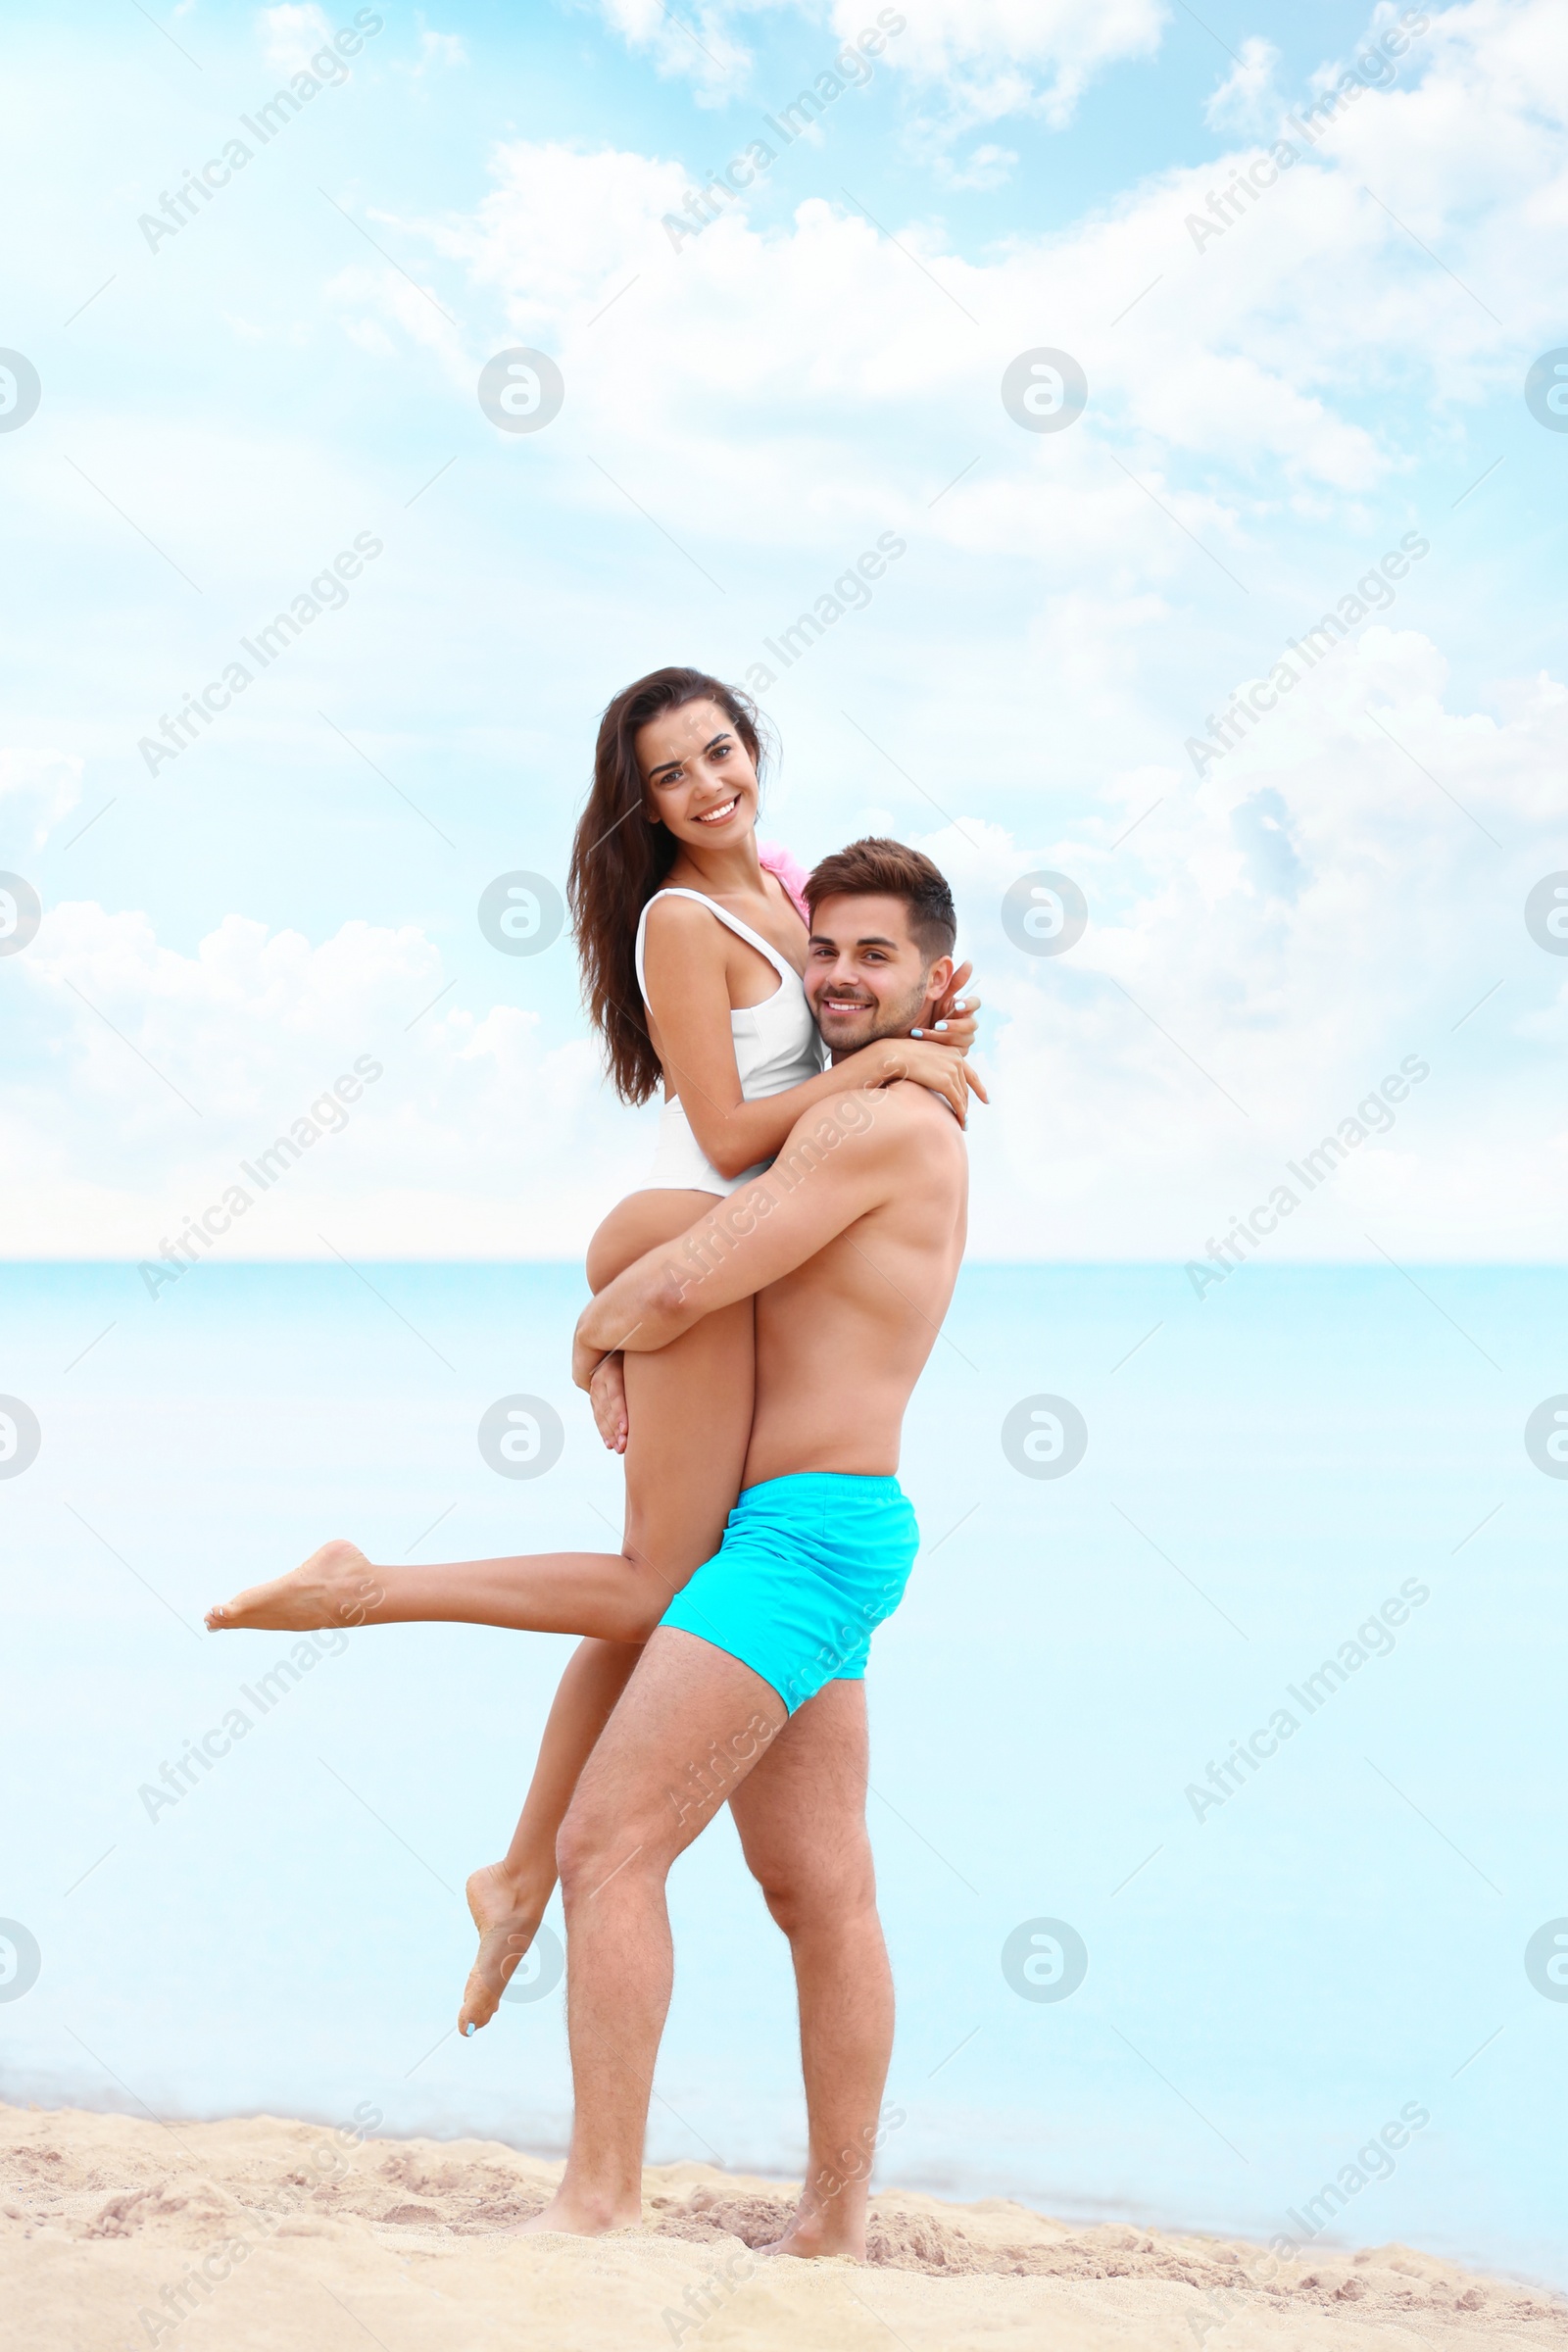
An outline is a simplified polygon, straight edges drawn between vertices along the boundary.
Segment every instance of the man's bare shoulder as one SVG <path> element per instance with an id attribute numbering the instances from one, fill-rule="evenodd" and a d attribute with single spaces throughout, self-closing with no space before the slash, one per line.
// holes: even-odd
<path id="1" fill-rule="evenodd" d="M 900 1080 L 879 1091 L 877 1101 L 885 1109 L 887 1139 L 901 1149 L 917 1144 L 922 1151 L 943 1150 L 958 1160 L 965 1156 L 965 1134 L 945 1097 L 910 1080 Z"/>
<path id="2" fill-rule="evenodd" d="M 907 1080 L 877 1088 L 847 1087 L 842 1097 L 830 1097 L 801 1115 L 778 1156 L 786 1165 L 798 1150 L 824 1149 L 842 1153 L 846 1166 L 906 1161 L 912 1152 L 927 1160 L 951 1158 L 956 1166 L 965 1162 L 964 1133 L 945 1100 L 928 1089 Z"/>

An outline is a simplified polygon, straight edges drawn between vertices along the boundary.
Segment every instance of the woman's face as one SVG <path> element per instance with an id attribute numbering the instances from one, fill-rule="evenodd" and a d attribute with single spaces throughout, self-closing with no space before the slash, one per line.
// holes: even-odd
<path id="1" fill-rule="evenodd" d="M 637 730 L 635 749 L 644 782 L 648 814 L 683 843 L 734 843 L 753 832 L 758 808 L 759 785 L 753 762 L 732 721 L 717 703 L 701 699 L 662 713 Z"/>

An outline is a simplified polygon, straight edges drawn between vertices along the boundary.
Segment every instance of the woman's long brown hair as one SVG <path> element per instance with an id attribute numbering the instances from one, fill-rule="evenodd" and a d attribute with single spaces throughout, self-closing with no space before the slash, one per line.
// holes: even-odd
<path id="1" fill-rule="evenodd" d="M 604 711 L 596 745 L 592 787 L 574 836 L 567 876 L 567 898 L 581 964 L 584 1003 L 605 1046 L 611 1077 L 621 1100 L 636 1105 L 651 1100 L 662 1082 L 662 1069 L 648 1033 L 635 966 L 635 937 L 641 913 L 675 862 L 677 844 L 663 825 L 648 821 L 646 790 L 635 753 L 636 732 L 654 718 L 697 700 L 711 700 L 724 710 L 760 776 L 763 756 L 760 716 L 748 696 L 694 668 L 677 666 L 652 672 L 615 695 Z"/>

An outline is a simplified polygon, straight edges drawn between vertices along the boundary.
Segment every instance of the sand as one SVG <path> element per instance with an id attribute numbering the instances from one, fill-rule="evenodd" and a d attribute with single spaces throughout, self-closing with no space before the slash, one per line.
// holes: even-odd
<path id="1" fill-rule="evenodd" d="M 1280 2264 L 1257 2246 L 1115 2226 L 1075 2229 L 998 2198 L 964 2206 L 897 2190 L 873 2199 L 871 2260 L 864 2266 L 767 2260 L 751 2252 L 777 2235 L 791 2203 L 789 2185 L 684 2163 L 646 2172 L 644 2228 L 595 2241 L 516 2234 L 519 2223 L 542 2206 L 561 2167 L 489 2142 L 374 2139 L 271 2118 L 199 2124 L 0 2107 L 0 2266 L 8 2346 L 56 2352 L 172 2344 L 186 2352 L 633 2352 L 680 2343 L 704 2352 L 1197 2352 L 1205 2345 L 1286 2352 L 1368 2352 L 1417 2346 L 1568 2347 L 1568 2300 L 1488 2278 L 1397 2244 Z"/>

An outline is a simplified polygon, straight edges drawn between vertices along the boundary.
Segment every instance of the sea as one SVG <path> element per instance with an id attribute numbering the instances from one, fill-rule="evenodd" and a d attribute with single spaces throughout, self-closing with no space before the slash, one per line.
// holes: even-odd
<path id="1" fill-rule="evenodd" d="M 1562 2115 L 1568 2110 L 1568 1863 L 1563 1776 L 1568 1607 L 1568 1273 L 1518 1266 L 1249 1266 L 1201 1293 L 1179 1265 L 970 1264 L 908 1414 L 902 1473 L 925 1538 L 905 1603 L 873 1642 L 871 1825 L 900 2014 L 875 2179 L 955 2198 L 1008 2197 L 1078 2224 L 1119 2220 L 1322 2248 L 1401 2241 L 1504 2274 L 1568 2287 Z M 465 2042 L 454 2020 L 472 1947 L 463 1880 L 506 1847 L 567 1641 L 480 1628 L 410 1625 L 321 1637 L 302 1663 L 288 1636 L 207 1636 L 203 1608 L 346 1534 L 386 1563 L 616 1544 L 621 1476 L 565 1375 L 581 1271 L 561 1263 L 203 1264 L 152 1296 L 133 1265 L 30 1263 L 0 1268 L 0 1573 L 4 1593 L 4 1853 L 0 1868 L 0 2097 L 172 2118 L 270 2114 L 563 2152 L 570 2120 L 558 1913 L 493 2026 Z M 653 2105 L 649 2156 L 798 2177 L 806 2143 L 789 1961 L 722 1813 L 670 1879 L 678 1973 Z"/>

